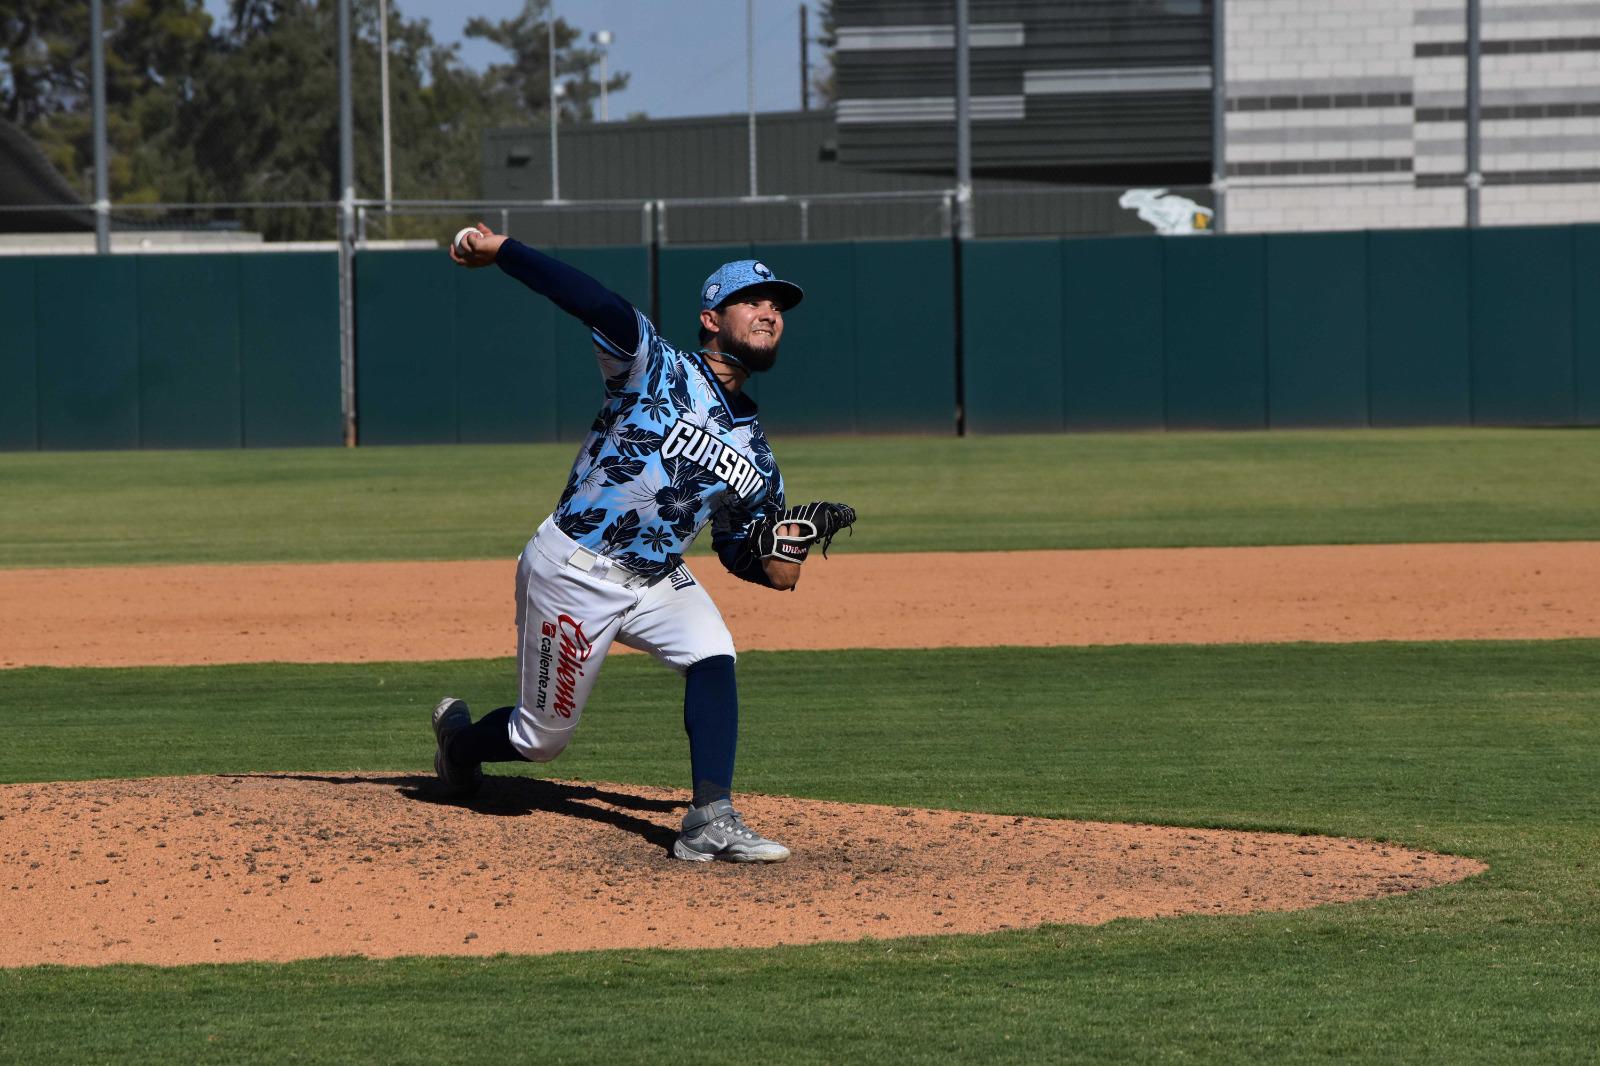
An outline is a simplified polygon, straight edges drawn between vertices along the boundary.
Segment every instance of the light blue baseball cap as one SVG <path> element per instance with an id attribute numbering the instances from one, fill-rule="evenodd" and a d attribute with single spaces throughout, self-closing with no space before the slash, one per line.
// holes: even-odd
<path id="1" fill-rule="evenodd" d="M 804 298 L 803 290 L 793 283 L 776 278 L 771 269 L 759 260 L 750 259 L 726 262 L 707 278 L 702 288 L 702 308 L 706 310 L 717 308 L 743 290 L 757 286 L 767 286 L 778 290 L 784 311 L 793 308 Z"/>

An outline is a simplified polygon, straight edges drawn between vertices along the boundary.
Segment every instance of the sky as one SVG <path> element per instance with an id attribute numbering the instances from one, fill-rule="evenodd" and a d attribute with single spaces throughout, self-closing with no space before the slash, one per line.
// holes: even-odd
<path id="1" fill-rule="evenodd" d="M 586 33 L 608 28 L 614 38 L 609 50 L 609 70 L 630 72 L 630 87 L 609 97 L 609 114 L 614 120 L 641 111 L 658 118 L 743 112 L 747 104 L 746 0 L 554 0 L 556 15 Z M 758 112 L 800 109 L 799 12 L 803 0 L 753 0 L 755 17 L 756 103 Z M 462 42 L 462 62 L 478 70 L 507 56 L 494 45 L 461 37 L 467 19 L 477 14 L 495 21 L 514 17 L 523 7 L 522 0 L 390 0 L 391 6 L 408 20 L 428 19 L 435 39 L 443 43 Z M 221 20 L 226 20 L 227 0 L 206 0 L 207 10 Z M 815 0 L 807 0 L 812 36 L 819 27 Z M 810 53 L 814 71 L 821 53 L 814 44 Z"/>

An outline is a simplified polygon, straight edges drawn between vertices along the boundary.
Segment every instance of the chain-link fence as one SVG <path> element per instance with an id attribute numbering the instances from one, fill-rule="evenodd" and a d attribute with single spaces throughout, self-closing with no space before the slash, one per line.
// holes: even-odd
<path id="1" fill-rule="evenodd" d="M 354 203 L 356 247 L 441 245 L 459 228 L 481 221 L 530 243 L 549 246 L 679 245 L 948 238 L 959 228 L 960 204 L 954 190 L 691 199 L 548 201 L 526 200 L 359 200 Z M 112 252 L 263 251 L 337 247 L 340 205 L 333 201 L 113 205 L 110 212 Z M 1104 186 L 977 191 L 972 199 L 973 234 L 979 237 L 1058 237 L 1157 232 L 1147 217 L 1127 202 L 1127 188 Z M 87 204 L 0 209 L 0 254 L 67 254 L 94 251 L 94 212 Z M 1200 206 L 1210 200 L 1206 188 L 1146 190 Z"/>
<path id="2" fill-rule="evenodd" d="M 445 233 L 478 220 L 535 245 L 562 246 L 724 244 L 946 237 L 951 233 L 953 197 L 949 192 L 801 197 L 780 196 L 691 200 L 563 201 L 404 201 L 388 205 L 364 204 L 358 210 L 358 233 L 369 239 L 384 234 Z"/>
<path id="3" fill-rule="evenodd" d="M 113 253 L 316 249 L 337 247 L 339 205 L 334 202 L 240 202 L 216 203 L 114 204 L 109 211 L 110 248 Z M 95 252 L 95 212 L 91 206 L 80 204 L 45 207 L 0 207 L 0 254 L 75 254 Z"/>

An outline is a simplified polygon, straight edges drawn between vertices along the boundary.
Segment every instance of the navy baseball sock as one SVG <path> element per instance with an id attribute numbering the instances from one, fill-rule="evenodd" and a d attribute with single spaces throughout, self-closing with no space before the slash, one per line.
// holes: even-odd
<path id="1" fill-rule="evenodd" d="M 507 706 L 490 712 L 451 738 L 445 753 L 451 761 L 464 764 L 488 762 L 523 761 L 524 757 L 511 745 L 509 738 L 509 721 L 515 707 Z"/>
<path id="2" fill-rule="evenodd" d="M 717 800 L 730 798 L 737 743 L 738 707 L 734 657 L 716 656 L 694 663 L 685 672 L 684 724 L 689 740 L 695 806 L 704 806 Z"/>

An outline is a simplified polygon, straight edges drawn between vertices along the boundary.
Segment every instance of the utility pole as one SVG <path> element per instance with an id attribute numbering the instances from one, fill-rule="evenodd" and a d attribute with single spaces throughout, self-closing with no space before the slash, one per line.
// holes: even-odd
<path id="1" fill-rule="evenodd" d="M 341 387 L 345 445 L 353 448 L 357 442 L 355 375 L 354 294 L 354 203 L 353 110 L 351 86 L 350 13 L 348 0 L 338 0 L 340 168 L 340 194 L 338 236 L 340 291 Z"/>
<path id="2" fill-rule="evenodd" d="M 1481 122 L 1481 0 L 1467 0 L 1466 103 L 1466 148 L 1465 171 L 1467 227 L 1480 226 L 1480 193 L 1482 185 L 1480 128 Z"/>
<path id="3" fill-rule="evenodd" d="M 591 40 L 601 48 L 600 62 L 601 74 L 600 80 L 601 102 L 601 122 L 609 121 L 608 108 L 608 55 L 609 45 L 615 40 L 610 30 L 600 30 L 591 34 Z"/>
<path id="4" fill-rule="evenodd" d="M 1212 129 L 1212 174 L 1213 208 L 1212 227 L 1214 232 L 1226 232 L 1227 168 L 1226 137 L 1226 107 L 1225 0 L 1212 0 L 1212 92 L 1211 107 Z"/>
<path id="5" fill-rule="evenodd" d="M 551 200 L 561 200 L 559 180 L 558 105 L 556 86 L 556 72 L 555 13 L 553 0 L 547 14 L 548 68 L 548 95 L 551 179 Z"/>
<path id="6" fill-rule="evenodd" d="M 379 0 L 380 73 L 384 211 L 386 222 L 390 211 L 390 203 L 393 199 L 391 119 L 390 101 L 388 23 L 388 0 Z M 384 233 L 385 237 L 390 236 L 386 225 Z"/>
<path id="7" fill-rule="evenodd" d="M 800 41 L 800 97 L 803 111 L 809 111 L 809 45 L 808 22 L 808 9 L 803 2 L 799 9 Z"/>
<path id="8" fill-rule="evenodd" d="M 758 196 L 757 165 L 756 113 L 754 60 L 755 45 L 753 8 L 755 0 L 746 0 L 747 42 L 747 93 L 749 176 L 749 197 Z"/>
<path id="9" fill-rule="evenodd" d="M 956 0 L 955 43 L 956 71 L 956 193 L 959 216 L 958 234 L 961 239 L 970 239 L 974 233 L 973 220 L 970 123 L 970 83 L 969 0 Z"/>
<path id="10" fill-rule="evenodd" d="M 91 0 L 91 17 L 92 136 L 93 140 L 96 254 L 107 254 L 110 250 L 110 210 L 108 176 L 103 5 L 101 0 Z"/>

